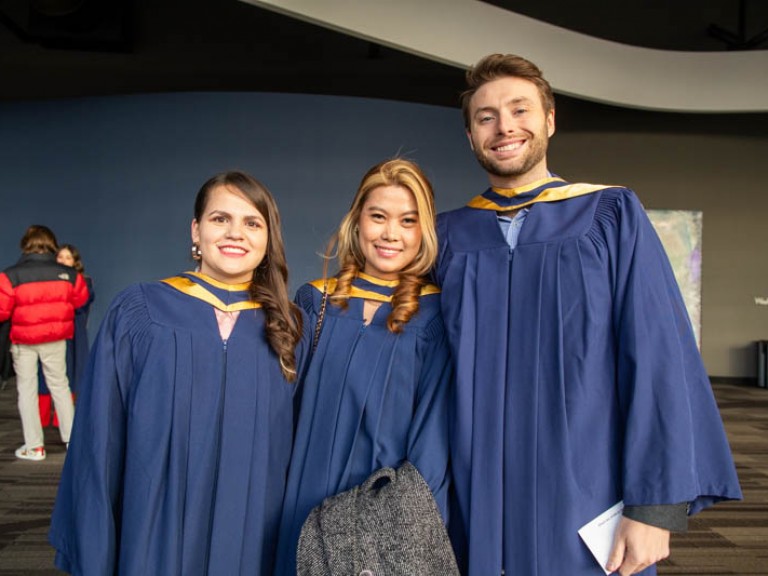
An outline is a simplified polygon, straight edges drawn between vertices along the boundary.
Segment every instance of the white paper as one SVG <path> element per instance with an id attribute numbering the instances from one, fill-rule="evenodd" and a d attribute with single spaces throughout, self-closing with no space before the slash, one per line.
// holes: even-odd
<path id="1" fill-rule="evenodd" d="M 613 545 L 615 532 L 622 516 L 623 504 L 622 500 L 580 528 L 578 532 L 580 536 L 606 574 L 611 574 L 605 568 L 608 562 Z"/>

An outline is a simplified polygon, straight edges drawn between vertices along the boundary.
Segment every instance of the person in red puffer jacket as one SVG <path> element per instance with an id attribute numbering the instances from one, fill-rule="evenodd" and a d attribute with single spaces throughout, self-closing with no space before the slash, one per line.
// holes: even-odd
<path id="1" fill-rule="evenodd" d="M 45 226 L 31 225 L 21 239 L 22 258 L 0 274 L 0 321 L 11 319 L 10 341 L 18 392 L 18 403 L 25 444 L 14 452 L 18 458 L 36 461 L 45 459 L 44 437 L 38 409 L 38 360 L 41 364 L 59 419 L 61 440 L 68 445 L 74 412 L 72 397 L 66 372 L 66 340 L 73 338 L 75 309 L 87 303 L 89 294 L 85 279 L 74 268 L 56 263 L 57 242 L 54 233 Z"/>

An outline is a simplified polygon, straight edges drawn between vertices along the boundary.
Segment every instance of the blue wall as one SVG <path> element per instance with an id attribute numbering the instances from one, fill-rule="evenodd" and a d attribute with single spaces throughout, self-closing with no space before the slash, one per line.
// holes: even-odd
<path id="1" fill-rule="evenodd" d="M 488 184 L 468 149 L 459 110 L 425 105 L 344 97 L 250 93 L 181 93 L 0 104 L 0 164 L 2 171 L 0 218 L 0 269 L 13 263 L 19 256 L 18 242 L 29 223 L 51 226 L 61 243 L 74 243 L 81 251 L 88 274 L 94 278 L 97 299 L 92 310 L 91 336 L 116 292 L 133 282 L 161 278 L 191 267 L 189 253 L 193 198 L 202 183 L 213 174 L 228 169 L 243 169 L 263 181 L 274 194 L 281 210 L 293 288 L 321 273 L 321 259 L 317 256 L 348 206 L 363 173 L 377 161 L 399 154 L 418 161 L 433 182 L 439 210 L 460 206 Z"/>

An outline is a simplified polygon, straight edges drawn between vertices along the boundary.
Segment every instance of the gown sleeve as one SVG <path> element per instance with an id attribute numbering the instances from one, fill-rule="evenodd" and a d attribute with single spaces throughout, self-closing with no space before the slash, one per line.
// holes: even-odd
<path id="1" fill-rule="evenodd" d="M 143 303 L 138 290 L 119 296 L 110 308 L 99 330 L 82 384 L 71 440 L 64 466 L 52 518 L 49 539 L 56 550 L 55 564 L 60 569 L 76 575 L 101 575 L 116 573 L 117 545 L 120 528 L 121 492 L 126 433 L 128 388 L 133 378 L 134 340 L 131 335 L 136 324 L 146 320 L 146 314 L 141 313 Z"/>
<path id="2" fill-rule="evenodd" d="M 300 314 L 302 325 L 301 337 L 295 348 L 297 377 L 294 383 L 293 405 L 294 427 L 294 435 L 295 433 L 304 385 L 304 381 L 308 370 L 312 352 L 314 325 L 302 306 L 298 306 Z"/>
<path id="3" fill-rule="evenodd" d="M 301 286 L 297 291 L 294 297 L 294 302 L 301 311 L 302 321 L 302 339 L 296 347 L 298 375 L 294 396 L 294 434 L 298 423 L 298 419 L 305 386 L 304 382 L 313 352 L 317 316 L 313 302 L 313 293 L 317 291 L 308 283 Z"/>
<path id="4" fill-rule="evenodd" d="M 307 325 L 304 330 L 304 334 L 309 334 L 310 344 L 314 335 L 318 311 L 322 297 L 322 292 L 320 292 L 310 284 L 308 283 L 303 285 L 298 289 L 294 298 L 295 304 L 305 313 L 304 320 Z"/>
<path id="5" fill-rule="evenodd" d="M 616 336 L 618 389 L 620 409 L 624 425 L 623 492 L 625 505 L 647 505 L 688 503 L 692 514 L 720 500 L 742 498 L 730 450 L 711 387 L 697 346 L 682 297 L 664 249 L 640 203 L 634 194 L 628 192 L 619 197 L 612 210 L 604 204 L 598 217 L 606 226 L 614 283 L 614 332 Z M 606 223 L 615 219 L 616 226 Z"/>
<path id="6" fill-rule="evenodd" d="M 448 404 L 452 382 L 452 371 L 448 346 L 442 319 L 438 316 L 427 325 L 423 338 L 423 346 L 419 352 L 422 356 L 414 416 L 409 430 L 408 441 L 408 459 L 419 471 L 429 486 L 444 520 L 448 521 L 448 487 L 450 482 L 448 462 L 449 458 L 448 431 Z"/>
<path id="7" fill-rule="evenodd" d="M 79 310 L 83 312 L 87 315 L 89 312 L 91 306 L 95 300 L 95 294 L 93 286 L 93 282 L 92 277 L 88 276 L 84 276 L 84 277 L 89 295 L 87 300 L 83 306 L 81 306 Z"/>

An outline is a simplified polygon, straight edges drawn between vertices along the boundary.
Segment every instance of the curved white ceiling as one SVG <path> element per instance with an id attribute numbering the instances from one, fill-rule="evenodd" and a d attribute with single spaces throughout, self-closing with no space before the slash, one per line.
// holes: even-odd
<path id="1" fill-rule="evenodd" d="M 768 50 L 720 52 L 683 52 L 641 48 L 595 38 L 548 24 L 474 0 L 240 0 L 262 7 L 450 65 L 466 68 L 488 53 L 513 53 L 525 56 L 542 68 L 547 78 L 557 92 L 583 99 L 627 107 L 665 111 L 719 113 L 768 111 Z"/>

